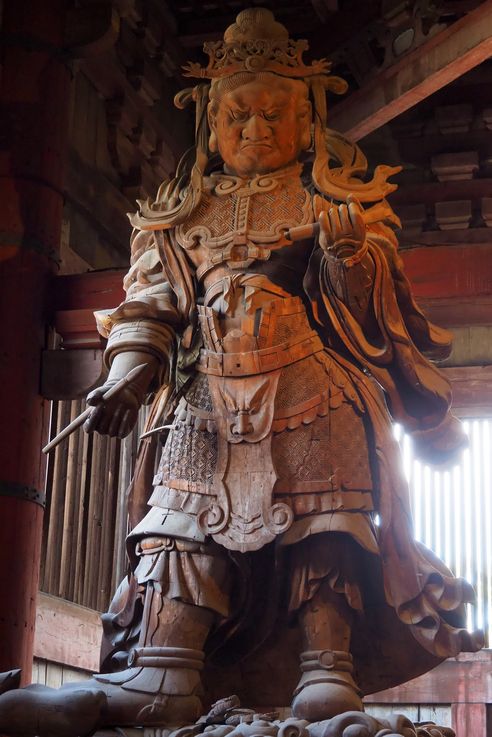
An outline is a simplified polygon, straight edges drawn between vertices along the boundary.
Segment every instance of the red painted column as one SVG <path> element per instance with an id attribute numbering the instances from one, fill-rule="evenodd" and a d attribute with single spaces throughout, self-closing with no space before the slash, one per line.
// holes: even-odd
<path id="1" fill-rule="evenodd" d="M 49 277 L 55 265 L 60 236 L 63 204 L 62 187 L 71 75 L 62 52 L 66 0 L 6 0 L 3 4 L 0 92 L 0 439 L 0 589 L 2 600 L 0 611 L 0 671 L 22 666 L 24 683 L 30 681 L 44 507 L 39 503 L 44 492 L 46 463 L 39 452 L 48 434 L 48 406 L 39 394 L 40 355 L 45 343 L 46 309 Z"/>

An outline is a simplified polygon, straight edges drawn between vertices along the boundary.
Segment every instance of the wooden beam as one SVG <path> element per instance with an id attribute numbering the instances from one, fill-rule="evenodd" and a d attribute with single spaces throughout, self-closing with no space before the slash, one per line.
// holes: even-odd
<path id="1" fill-rule="evenodd" d="M 403 685 L 365 697 L 365 703 L 426 704 L 479 704 L 492 703 L 492 680 L 489 676 L 492 668 L 492 651 L 485 650 L 474 654 L 465 653 L 443 663 L 428 673 Z M 102 629 L 98 612 L 40 592 L 38 600 L 37 620 L 34 650 L 35 657 L 91 671 L 98 671 L 99 645 Z"/>
<path id="2" fill-rule="evenodd" d="M 478 200 L 489 196 L 492 191 L 492 178 L 480 178 L 478 179 L 449 181 L 443 182 L 422 182 L 410 185 L 401 185 L 389 198 L 392 206 L 397 210 L 399 205 L 420 204 L 432 205 L 441 201 L 472 200 Z M 413 141 L 412 146 L 419 148 L 421 144 L 420 139 L 406 139 Z M 491 137 L 490 131 L 488 131 L 489 142 Z M 444 145 L 441 139 L 440 146 Z"/>
<path id="3" fill-rule="evenodd" d="M 453 397 L 452 408 L 454 413 L 461 417 L 477 417 L 481 416 L 490 417 L 492 413 L 492 366 L 468 366 L 464 367 L 445 368 L 441 370 L 451 382 Z"/>
<path id="4" fill-rule="evenodd" d="M 456 658 L 447 660 L 429 672 L 400 686 L 364 697 L 365 703 L 374 703 L 415 704 L 419 703 L 430 704 L 445 703 L 480 704 L 492 703 L 492 680 L 490 676 L 492 664 L 492 650 L 483 650 L 475 654 L 462 653 Z M 484 733 L 464 733 L 468 737 L 485 737 Z"/>
<path id="5" fill-rule="evenodd" d="M 488 297 L 492 295 L 492 249 L 487 245 L 473 244 L 429 246 L 416 247 L 401 252 L 406 273 L 411 283 L 416 298 L 432 308 L 441 300 L 454 298 L 467 299 L 483 298 L 484 309 L 489 305 Z M 55 277 L 53 288 L 53 310 L 92 310 L 116 307 L 124 298 L 122 283 L 126 269 L 121 268 L 89 272 L 82 274 Z"/>
<path id="6" fill-rule="evenodd" d="M 453 248 L 460 247 L 465 249 L 479 245 L 486 246 L 489 251 L 492 244 L 492 228 L 486 227 L 473 228 L 450 230 L 443 231 L 439 230 L 425 231 L 416 234 L 411 232 L 402 231 L 399 235 L 400 247 L 414 249 L 419 246 L 430 246 L 433 248 L 426 248 L 427 253 L 428 252 L 438 246 L 445 248 Z M 402 255 L 405 259 L 405 254 L 411 252 L 410 250 L 401 251 Z M 398 208 L 395 209 L 398 215 Z"/>
<path id="7" fill-rule="evenodd" d="M 429 318 L 444 327 L 460 327 L 492 324 L 492 249 L 488 245 L 472 244 L 412 248 L 401 253 L 407 274 L 417 301 Z M 63 336 L 65 348 L 100 348 L 102 344 L 96 329 L 93 310 L 115 308 L 124 298 L 122 282 L 126 269 L 113 269 L 76 275 L 56 277 L 53 286 L 52 310 L 57 331 Z"/>
<path id="8" fill-rule="evenodd" d="M 492 325 L 492 295 L 484 295 L 486 296 L 451 298 L 435 298 L 437 299 L 422 298 L 418 299 L 419 306 L 431 321 L 440 326 L 448 328 L 453 328 L 477 326 L 485 326 Z"/>
<path id="9" fill-rule="evenodd" d="M 330 127 L 342 132 L 352 140 L 357 141 L 383 125 L 492 56 L 492 0 L 487 0 L 477 8 L 381 73 L 348 98 L 334 107 L 330 119 Z"/>
<path id="10" fill-rule="evenodd" d="M 431 299 L 452 298 L 461 299 L 492 295 L 492 249 L 488 246 L 483 245 L 457 246 L 418 247 L 405 251 L 401 254 L 404 262 L 406 274 L 412 285 L 413 292 L 417 299 Z"/>
<path id="11" fill-rule="evenodd" d="M 55 278 L 53 286 L 53 311 L 89 309 L 94 310 L 116 307 L 125 297 L 122 284 L 127 269 L 125 268 L 89 272 L 81 274 L 60 276 Z"/>
<path id="12" fill-rule="evenodd" d="M 55 313 L 55 328 L 58 334 L 63 337 L 63 348 L 87 348 L 98 349 L 102 347 L 103 341 L 96 328 L 96 324 L 93 309 L 79 309 L 77 310 L 61 310 Z"/>

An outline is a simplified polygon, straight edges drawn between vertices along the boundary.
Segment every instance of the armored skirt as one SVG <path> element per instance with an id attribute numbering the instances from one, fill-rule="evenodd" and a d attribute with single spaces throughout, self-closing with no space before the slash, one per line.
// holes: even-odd
<path id="1" fill-rule="evenodd" d="M 227 550 L 249 554 L 276 540 L 276 545 L 289 546 L 323 532 L 347 533 L 369 552 L 378 553 L 372 520 L 375 469 L 371 468 L 371 425 L 356 383 L 365 380 L 351 369 L 351 374 L 323 345 L 309 324 L 302 301 L 297 297 L 271 300 L 262 306 L 254 350 L 221 352 L 212 350 L 219 345 L 220 324 L 212 325 L 215 315 L 209 307 L 201 307 L 201 323 L 205 347 L 200 356 L 197 375 L 180 401 L 160 461 L 150 502 L 151 510 L 132 533 L 132 539 L 174 537 L 203 545 L 211 540 Z M 308 594 L 293 586 L 290 608 L 298 608 Z M 331 560 L 328 565 L 335 580 L 336 561 Z M 304 572 L 307 590 L 310 575 Z M 206 587 L 198 587 L 203 598 Z M 350 594 L 352 603 L 359 598 Z"/>

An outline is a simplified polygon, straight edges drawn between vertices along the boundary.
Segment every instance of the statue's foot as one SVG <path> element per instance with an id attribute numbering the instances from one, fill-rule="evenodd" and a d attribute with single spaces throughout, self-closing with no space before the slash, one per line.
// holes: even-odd
<path id="1" fill-rule="evenodd" d="M 292 713 L 296 718 L 316 722 L 329 719 L 345 712 L 360 712 L 364 710 L 360 692 L 355 683 L 352 676 L 352 659 L 348 653 L 327 651 L 312 651 L 301 654 L 301 665 L 302 675 L 294 694 L 294 699 L 292 703 Z"/>
<path id="2" fill-rule="evenodd" d="M 72 689 L 54 689 L 43 686 L 35 685 L 20 689 L 9 690 L 0 696 L 0 734 L 15 737 L 73 737 L 75 725 L 77 735 L 81 737 L 92 734 L 99 725 L 106 702 L 106 697 L 97 687 L 92 688 L 82 684 L 72 684 Z"/>
<path id="3" fill-rule="evenodd" d="M 103 726 L 153 726 L 173 728 L 194 722 L 202 713 L 202 705 L 199 696 L 202 690 L 200 675 L 203 665 L 204 655 L 203 651 L 186 648 L 160 647 L 141 647 L 130 652 L 129 668 L 118 673 L 94 675 L 93 681 L 106 694 L 106 705 Z"/>
<path id="4" fill-rule="evenodd" d="M 202 703 L 197 693 L 199 684 L 192 684 L 191 690 L 188 682 L 179 694 L 181 683 L 176 683 L 176 674 L 169 670 L 153 668 L 131 668 L 120 673 L 95 676 L 91 681 L 105 693 L 106 701 L 100 726 L 135 726 L 176 728 L 196 721 L 202 713 Z"/>
<path id="5" fill-rule="evenodd" d="M 363 704 L 356 690 L 350 686 L 337 683 L 321 683 L 307 686 L 295 697 L 292 703 L 292 713 L 296 718 L 314 722 L 326 720 L 346 712 L 363 712 Z"/>
<path id="6" fill-rule="evenodd" d="M 0 696 L 0 734 L 24 737 L 69 737 L 91 735 L 97 728 L 131 726 L 176 728 L 196 721 L 202 713 L 202 704 L 198 695 L 201 690 L 199 672 L 203 665 L 203 652 L 182 648 L 142 648 L 134 652 L 132 667 L 118 673 L 96 675 L 87 681 L 67 684 L 58 689 L 35 685 L 21 689 L 11 690 Z"/>

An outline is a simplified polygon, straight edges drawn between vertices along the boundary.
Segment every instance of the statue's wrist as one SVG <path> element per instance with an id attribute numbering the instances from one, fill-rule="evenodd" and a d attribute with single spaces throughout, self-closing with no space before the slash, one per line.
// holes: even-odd
<path id="1" fill-rule="evenodd" d="M 106 384 L 111 385 L 123 378 L 127 376 L 130 371 L 137 366 L 144 365 L 146 369 L 126 388 L 132 393 L 139 404 L 142 404 L 151 384 L 159 369 L 159 360 L 153 355 L 144 351 L 123 351 L 112 356 L 111 367 L 107 379 Z"/>
<path id="2" fill-rule="evenodd" d="M 367 239 L 361 242 L 350 239 L 345 239 L 347 240 L 337 242 L 333 247 L 323 249 L 326 257 L 331 260 L 336 261 L 345 267 L 350 268 L 361 262 L 367 253 L 368 249 Z"/>
<path id="3" fill-rule="evenodd" d="M 361 263 L 365 257 L 368 252 L 368 242 L 366 238 L 354 252 L 343 259 L 343 264 L 346 269 L 351 268 Z"/>

